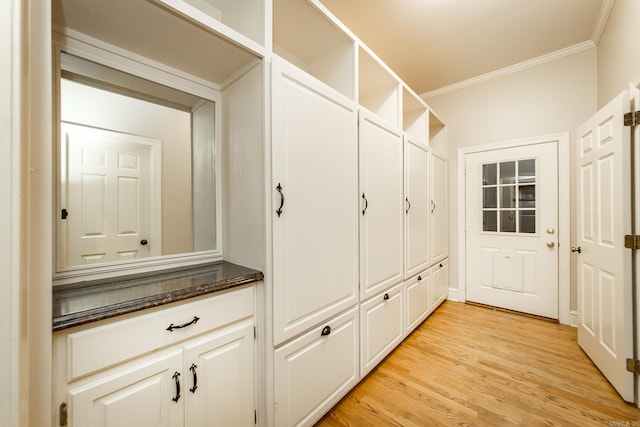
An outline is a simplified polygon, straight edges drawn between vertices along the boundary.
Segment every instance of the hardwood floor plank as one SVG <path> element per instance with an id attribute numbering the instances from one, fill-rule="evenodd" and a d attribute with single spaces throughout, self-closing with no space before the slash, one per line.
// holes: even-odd
<path id="1" fill-rule="evenodd" d="M 365 379 L 316 424 L 321 427 L 346 426 L 563 426 L 640 426 L 640 409 L 623 401 L 577 344 L 577 329 L 545 320 L 468 304 L 447 301 Z"/>

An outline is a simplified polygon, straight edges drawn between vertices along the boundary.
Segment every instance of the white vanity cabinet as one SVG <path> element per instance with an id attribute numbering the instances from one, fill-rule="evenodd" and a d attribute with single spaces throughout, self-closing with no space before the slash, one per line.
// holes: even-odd
<path id="1" fill-rule="evenodd" d="M 360 297 L 363 301 L 403 280 L 403 252 L 404 242 L 403 238 L 404 208 L 403 185 L 403 144 L 402 133 L 368 111 L 361 108 L 359 126 L 360 162 L 359 166 L 360 182 Z"/>
<path id="2" fill-rule="evenodd" d="M 405 304 L 405 326 L 407 335 L 419 326 L 428 316 L 432 311 L 432 305 L 431 301 L 432 295 L 432 282 L 431 273 L 430 269 L 422 272 L 404 282 Z"/>
<path id="3" fill-rule="evenodd" d="M 357 303 L 358 269 L 358 177 L 357 114 L 354 102 L 288 62 L 276 57 L 273 61 L 272 113 L 273 117 L 272 163 L 273 283 L 273 298 L 274 344 L 278 345 Z"/>
<path id="4" fill-rule="evenodd" d="M 256 415 L 256 348 L 254 335 L 255 285 L 168 307 L 155 309 L 57 332 L 54 336 L 55 396 L 57 424 L 73 427 L 98 426 L 122 427 L 159 426 L 253 426 Z"/>

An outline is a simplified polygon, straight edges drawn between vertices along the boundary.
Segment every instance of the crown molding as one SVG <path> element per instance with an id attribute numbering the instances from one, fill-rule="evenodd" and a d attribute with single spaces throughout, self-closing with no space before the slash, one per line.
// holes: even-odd
<path id="1" fill-rule="evenodd" d="M 590 40 L 560 50 L 509 66 L 498 70 L 455 83 L 432 91 L 421 94 L 420 97 L 424 100 L 440 95 L 451 92 L 483 82 L 496 78 L 537 66 L 549 62 L 594 48 L 596 44 Z M 606 0 L 612 2 L 614 0 Z"/>
<path id="2" fill-rule="evenodd" d="M 612 10 L 615 0 L 604 0 L 601 6 L 598 17 L 595 23 L 591 39 L 596 46 L 598 45 L 601 37 L 604 30 L 610 14 Z"/>

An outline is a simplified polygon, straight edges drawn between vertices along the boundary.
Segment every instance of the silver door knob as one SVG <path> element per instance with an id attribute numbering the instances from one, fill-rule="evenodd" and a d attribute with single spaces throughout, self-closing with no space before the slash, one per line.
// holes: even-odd
<path id="1" fill-rule="evenodd" d="M 556 245 L 555 244 L 553 241 L 548 241 L 546 244 L 547 247 L 552 248 Z"/>

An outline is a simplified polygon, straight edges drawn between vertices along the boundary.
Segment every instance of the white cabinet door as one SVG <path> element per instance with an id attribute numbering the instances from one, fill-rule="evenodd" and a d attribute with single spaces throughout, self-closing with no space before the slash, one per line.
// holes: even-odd
<path id="1" fill-rule="evenodd" d="M 184 392 L 186 396 L 186 426 L 191 427 L 213 427 L 254 426 L 255 398 L 255 346 L 253 321 L 249 319 L 222 331 L 216 332 L 199 339 L 191 341 L 185 345 Z"/>
<path id="2" fill-rule="evenodd" d="M 424 271 L 405 282 L 405 315 L 406 335 L 411 332 L 428 316 L 431 311 L 431 276 L 429 271 Z"/>
<path id="3" fill-rule="evenodd" d="M 109 375 L 69 390 L 68 397 L 70 418 L 69 427 L 178 427 L 184 425 L 184 396 L 186 391 L 182 374 L 183 354 L 181 348 L 173 351 L 164 353 L 142 362 L 130 365 Z"/>
<path id="4" fill-rule="evenodd" d="M 403 316 L 402 283 L 387 291 L 374 297 L 361 305 L 361 376 L 363 377 L 369 372 L 404 339 Z"/>
<path id="5" fill-rule="evenodd" d="M 405 268 L 404 275 L 405 279 L 413 276 L 428 268 L 430 263 L 429 247 L 430 243 L 429 229 L 430 213 L 430 195 L 429 152 L 405 136 Z"/>
<path id="6" fill-rule="evenodd" d="M 432 186 L 431 191 L 431 260 L 432 264 L 448 257 L 448 181 L 447 177 L 448 171 L 446 158 L 432 152 L 431 157 Z"/>
<path id="7" fill-rule="evenodd" d="M 374 115 L 361 109 L 359 124 L 360 170 L 360 197 L 361 201 L 360 218 L 360 265 L 361 285 L 360 292 L 361 300 L 367 299 L 398 282 L 403 279 L 403 237 L 404 207 L 405 203 L 403 195 L 403 149 L 401 132 L 390 128 Z"/>
<path id="8" fill-rule="evenodd" d="M 358 235 L 357 114 L 353 102 L 279 58 L 273 58 L 273 141 L 272 146 L 273 222 L 274 342 L 278 344 L 336 314 L 357 302 L 358 276 Z"/>
<path id="9" fill-rule="evenodd" d="M 275 393 L 275 426 L 311 425 L 342 398 L 360 379 L 358 368 L 359 364 L 358 317 L 358 307 L 353 309 L 323 324 L 276 350 L 274 363 Z"/>
<path id="10" fill-rule="evenodd" d="M 445 259 L 436 265 L 432 267 L 430 275 L 431 275 L 432 295 L 431 294 L 432 308 L 434 311 L 441 303 L 445 301 L 448 296 L 448 260 Z"/>

